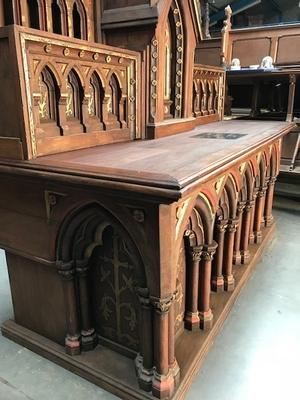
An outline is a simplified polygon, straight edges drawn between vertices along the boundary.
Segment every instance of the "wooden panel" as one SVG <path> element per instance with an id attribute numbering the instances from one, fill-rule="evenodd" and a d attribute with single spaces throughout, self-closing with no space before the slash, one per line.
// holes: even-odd
<path id="1" fill-rule="evenodd" d="M 300 34 L 298 35 L 292 35 L 280 37 L 278 40 L 278 51 L 277 56 L 276 63 L 281 64 L 296 64 L 300 63 Z"/>
<path id="2" fill-rule="evenodd" d="M 23 151 L 22 144 L 19 138 L 12 138 L 0 137 L 0 157 L 14 159 L 21 160 L 24 158 L 23 155 Z"/>
<path id="3" fill-rule="evenodd" d="M 271 46 L 271 40 L 268 38 L 256 38 L 258 39 L 253 39 L 237 40 L 233 42 L 232 49 L 232 58 L 239 58 L 241 62 L 241 66 L 244 67 L 255 64 L 260 64 L 263 58 L 264 57 L 270 54 Z"/>
<path id="4" fill-rule="evenodd" d="M 20 125 L 19 114 L 21 110 L 16 105 L 16 101 L 19 105 L 18 97 L 14 89 L 15 89 L 16 76 L 14 74 L 14 62 L 16 61 L 11 59 L 11 51 L 10 42 L 8 37 L 0 38 L 0 52 L 1 56 L 0 63 L 0 80 L 1 84 L 0 97 L 0 122 L 1 120 L 0 129 L 0 137 L 16 137 L 20 136 Z"/>
<path id="5" fill-rule="evenodd" d="M 198 64 L 203 64 L 215 66 L 220 66 L 221 58 L 221 39 L 217 38 L 219 39 L 214 39 L 204 40 L 199 43 L 196 48 L 195 53 L 195 63 Z"/>
<path id="6" fill-rule="evenodd" d="M 6 252 L 7 261 L 14 309 L 15 321 L 25 327 L 63 345 L 64 343 L 66 327 L 65 322 L 65 314 L 63 293 L 60 278 L 56 270 L 15 255 Z M 56 318 L 50 318 L 53 314 Z"/>
<path id="7" fill-rule="evenodd" d="M 61 136 L 50 138 L 44 138 L 37 141 L 37 149 L 39 156 L 58 153 L 65 151 L 75 150 L 101 145 L 121 142 L 122 141 L 128 141 L 131 139 L 129 129 L 124 129 L 119 131 L 99 132 L 94 132 L 90 133 L 78 134 L 67 136 Z"/>

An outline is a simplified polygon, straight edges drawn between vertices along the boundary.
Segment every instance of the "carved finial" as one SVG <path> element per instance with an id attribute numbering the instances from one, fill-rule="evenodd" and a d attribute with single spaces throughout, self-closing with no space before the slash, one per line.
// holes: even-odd
<path id="1" fill-rule="evenodd" d="M 226 20 L 229 21 L 230 25 L 231 24 L 232 10 L 230 6 L 231 5 L 227 5 L 225 8 L 225 12 Z"/>
<path id="2" fill-rule="evenodd" d="M 232 10 L 230 6 L 229 5 L 224 9 L 226 18 L 223 23 L 222 34 L 222 38 L 221 59 L 221 64 L 224 68 L 225 67 L 229 65 L 229 60 L 227 59 L 228 55 L 229 45 L 229 33 L 231 29 L 232 23 L 231 25 Z"/>

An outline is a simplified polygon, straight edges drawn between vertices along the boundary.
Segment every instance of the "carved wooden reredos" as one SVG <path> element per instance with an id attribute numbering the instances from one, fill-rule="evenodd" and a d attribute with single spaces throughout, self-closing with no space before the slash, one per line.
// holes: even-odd
<path id="1" fill-rule="evenodd" d="M 3 85 L 13 91 L 17 103 L 27 105 L 18 109 L 18 121 L 8 121 L 6 115 L 0 114 L 3 135 L 15 139 L 9 143 L 14 158 L 29 159 L 47 154 L 127 140 L 149 139 L 181 132 L 192 129 L 196 124 L 222 120 L 223 105 L 224 69 L 194 65 L 194 52 L 196 44 L 201 38 L 201 25 L 198 2 L 193 0 L 162 0 L 150 3 L 146 1 L 133 6 L 123 2 L 96 2 L 85 0 L 15 0 L 0 3 L 2 25 L 14 23 L 23 27 L 4 27 L 0 29 L 0 48 L 3 55 L 6 51 L 13 69 L 6 71 L 6 56 L 0 61 L 0 71 L 5 77 Z M 6 106 L 6 114 L 11 106 L 3 91 L 0 95 L 2 104 Z M 14 85 L 13 67 L 20 78 L 21 86 Z M 133 10 L 135 17 L 134 21 L 130 20 Z M 17 48 L 17 54 L 13 52 L 12 48 Z"/>

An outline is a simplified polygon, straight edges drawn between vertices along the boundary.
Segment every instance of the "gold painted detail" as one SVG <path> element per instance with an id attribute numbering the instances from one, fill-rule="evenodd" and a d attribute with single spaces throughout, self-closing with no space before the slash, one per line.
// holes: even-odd
<path id="1" fill-rule="evenodd" d="M 68 56 L 70 53 L 70 49 L 68 48 L 64 48 L 63 52 L 64 56 Z"/>
<path id="2" fill-rule="evenodd" d="M 246 166 L 246 162 L 242 163 L 239 167 L 239 171 L 241 175 L 242 175 L 245 170 Z"/>
<path id="3" fill-rule="evenodd" d="M 177 207 L 176 212 L 176 220 L 177 218 L 176 227 L 176 238 L 178 238 L 179 233 L 181 225 L 185 215 L 187 209 L 191 200 L 190 198 L 185 201 L 179 206 Z"/>
<path id="4" fill-rule="evenodd" d="M 204 201 L 207 205 L 210 211 L 212 217 L 214 217 L 214 213 L 215 214 L 213 209 L 212 208 L 212 207 L 208 199 L 204 194 L 200 192 L 198 196 L 202 199 L 204 200 Z"/>
<path id="5" fill-rule="evenodd" d="M 44 46 L 44 50 L 46 53 L 50 53 L 52 49 L 52 48 L 51 44 L 48 44 Z"/>
<path id="6" fill-rule="evenodd" d="M 63 198 L 67 196 L 66 194 L 62 193 L 54 192 L 45 190 L 44 194 L 46 210 L 47 222 L 50 223 L 53 213 L 53 212 L 55 208 L 61 200 Z"/>

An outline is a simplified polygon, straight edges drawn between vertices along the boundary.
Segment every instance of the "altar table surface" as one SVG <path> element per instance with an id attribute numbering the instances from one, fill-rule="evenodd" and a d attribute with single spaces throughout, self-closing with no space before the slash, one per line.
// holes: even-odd
<path id="1" fill-rule="evenodd" d="M 202 125 L 188 132 L 155 140 L 143 140 L 95 147 L 46 156 L 30 161 L 1 161 L 1 164 L 13 164 L 17 168 L 25 168 L 37 173 L 47 172 L 60 174 L 58 179 L 63 181 L 66 173 L 70 181 L 80 176 L 102 181 L 100 185 L 104 187 L 114 181 L 114 188 L 124 189 L 124 184 L 133 186 L 126 188 L 133 190 L 138 187 L 140 192 L 144 191 L 143 187 L 151 187 L 155 192 L 155 189 L 165 190 L 166 195 L 172 191 L 180 191 L 188 185 L 199 183 L 208 176 L 220 170 L 223 166 L 227 166 L 269 142 L 278 139 L 285 131 L 289 131 L 294 124 L 275 121 L 241 121 L 231 120 Z"/>

